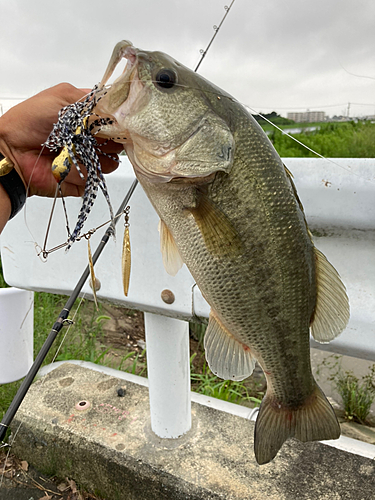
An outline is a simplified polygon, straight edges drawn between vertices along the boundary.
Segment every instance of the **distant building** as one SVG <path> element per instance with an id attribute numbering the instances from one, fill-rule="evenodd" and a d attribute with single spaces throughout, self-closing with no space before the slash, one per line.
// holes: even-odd
<path id="1" fill-rule="evenodd" d="M 325 121 L 325 112 L 323 111 L 307 111 L 305 112 L 297 112 L 287 113 L 287 118 L 294 121 L 298 123 L 305 122 L 320 122 Z"/>

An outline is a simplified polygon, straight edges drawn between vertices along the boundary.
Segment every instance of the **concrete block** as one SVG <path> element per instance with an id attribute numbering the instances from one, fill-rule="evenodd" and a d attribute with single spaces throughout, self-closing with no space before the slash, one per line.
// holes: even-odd
<path id="1" fill-rule="evenodd" d="M 338 450 L 320 443 L 300 443 L 292 439 L 286 443 L 274 461 L 264 466 L 257 466 L 253 452 L 253 438 L 254 424 L 249 420 L 194 403 L 192 411 L 193 424 L 191 432 L 177 439 L 169 440 L 157 438 L 151 431 L 148 392 L 147 388 L 98 372 L 72 364 L 65 363 L 34 383 L 20 408 L 12 425 L 13 434 L 17 433 L 14 443 L 14 452 L 44 472 L 72 478 L 86 489 L 107 500 L 196 500 L 200 499 L 257 500 L 312 500 L 317 499 L 337 500 L 346 499 L 367 500 L 375 496 L 375 462 L 369 459 Z M 125 386 L 127 391 L 123 397 L 118 396 L 118 388 Z"/>

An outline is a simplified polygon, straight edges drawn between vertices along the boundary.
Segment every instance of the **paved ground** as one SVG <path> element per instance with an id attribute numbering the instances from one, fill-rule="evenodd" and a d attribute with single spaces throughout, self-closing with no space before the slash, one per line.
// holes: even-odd
<path id="1" fill-rule="evenodd" d="M 261 467 L 256 464 L 253 452 L 253 422 L 194 403 L 192 408 L 194 425 L 189 434 L 172 443 L 155 437 L 149 427 L 149 405 L 147 388 L 126 382 L 126 396 L 120 398 L 117 387 L 124 382 L 114 377 L 66 363 L 47 375 L 43 382 L 43 391 L 39 390 L 41 381 L 34 384 L 14 420 L 14 430 L 22 421 L 22 426 L 17 435 L 14 451 L 43 470 L 51 470 L 63 477 L 73 477 L 90 490 L 113 499 L 144 500 L 148 498 L 155 500 L 206 500 L 211 499 L 268 500 L 369 500 L 375 489 L 374 461 L 318 443 L 301 443 L 291 439 L 284 444 L 274 461 Z M 90 403 L 85 409 L 77 408 L 76 402 L 83 401 Z"/>
<path id="2" fill-rule="evenodd" d="M 53 500 L 57 499 L 68 500 L 93 500 L 97 498 L 86 493 L 77 491 L 75 484 L 71 482 L 58 480 L 42 475 L 38 471 L 10 455 L 6 465 L 0 491 L 0 500 Z M 313 370 L 319 384 L 327 396 L 331 397 L 337 401 L 341 401 L 329 377 L 333 372 L 323 364 L 327 358 L 331 366 L 336 362 L 334 355 L 317 349 L 312 349 L 312 360 Z M 131 318 L 132 328 L 127 324 L 117 324 L 125 318 L 115 318 L 116 323 L 111 334 L 111 342 L 113 335 L 121 333 L 118 340 L 119 346 L 123 345 L 125 340 L 130 338 L 124 335 L 126 331 L 131 331 L 132 349 L 136 350 L 138 341 L 144 339 L 142 318 Z M 346 356 L 340 356 L 340 361 L 343 371 L 352 371 L 359 379 L 369 373 L 372 362 Z M 4 467 L 4 454 L 0 452 L 0 482 Z M 361 438 L 359 435 L 348 435 L 352 437 Z M 375 416 L 375 403 L 372 408 Z M 371 436 L 368 442 L 372 442 Z M 143 348 L 143 344 L 139 349 Z"/>

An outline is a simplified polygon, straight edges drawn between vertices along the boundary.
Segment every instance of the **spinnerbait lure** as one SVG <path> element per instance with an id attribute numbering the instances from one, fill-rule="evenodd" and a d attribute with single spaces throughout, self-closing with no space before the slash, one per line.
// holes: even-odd
<path id="1" fill-rule="evenodd" d="M 70 171 L 72 164 L 76 167 L 80 177 L 85 179 L 79 164 L 80 163 L 87 169 L 87 176 L 82 204 L 74 231 L 69 235 L 67 251 L 80 235 L 82 229 L 95 201 L 99 186 L 108 204 L 111 221 L 112 235 L 114 235 L 114 215 L 105 180 L 102 171 L 98 154 L 98 145 L 94 136 L 91 132 L 94 127 L 99 127 L 107 123 L 110 119 L 97 118 L 90 126 L 88 125 L 89 117 L 93 115 L 92 110 L 105 93 L 97 84 L 83 101 L 73 103 L 61 109 L 58 116 L 58 120 L 44 145 L 52 151 L 62 150 L 52 163 L 52 173 L 60 186 Z M 119 160 L 107 154 L 114 162 Z"/>

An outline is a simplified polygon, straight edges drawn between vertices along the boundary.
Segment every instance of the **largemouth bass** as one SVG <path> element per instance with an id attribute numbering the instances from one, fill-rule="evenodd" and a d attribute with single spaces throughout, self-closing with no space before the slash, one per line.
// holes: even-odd
<path id="1" fill-rule="evenodd" d="M 309 330 L 317 341 L 328 342 L 344 330 L 349 318 L 349 307 L 345 289 L 337 272 L 320 251 L 314 247 L 291 176 L 265 134 L 250 114 L 233 97 L 165 54 L 135 49 L 130 42 L 123 41 L 117 45 L 101 84 L 103 88 L 122 56 L 128 60 L 124 72 L 106 91 L 94 111 L 107 120 L 97 134 L 122 143 L 139 180 L 160 218 L 161 249 L 166 270 L 173 275 L 185 263 L 212 309 L 204 342 L 207 360 L 212 372 L 225 379 L 242 380 L 251 374 L 257 359 L 267 377 L 267 391 L 261 405 L 255 429 L 255 456 L 260 465 L 274 458 L 285 440 L 291 437 L 304 441 L 336 439 L 340 434 L 340 428 L 332 408 L 314 380 L 310 363 Z"/>

